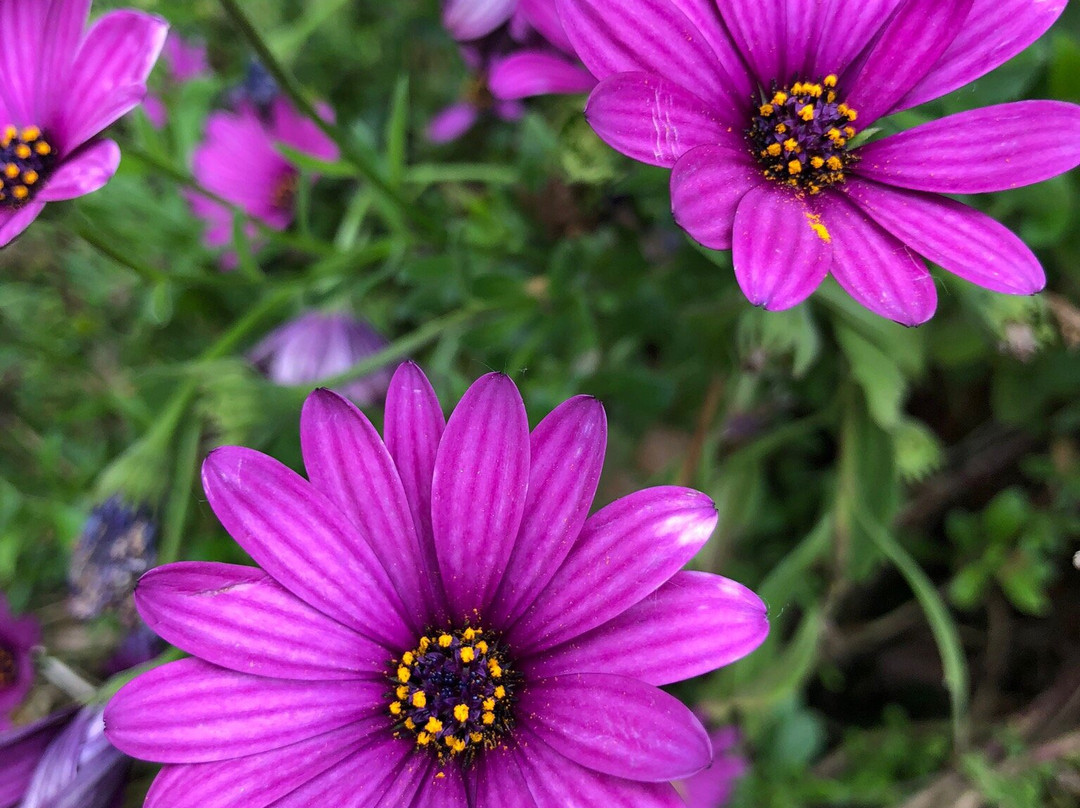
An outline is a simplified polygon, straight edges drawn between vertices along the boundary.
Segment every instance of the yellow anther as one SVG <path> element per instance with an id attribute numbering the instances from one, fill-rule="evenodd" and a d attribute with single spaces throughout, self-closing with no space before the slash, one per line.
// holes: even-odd
<path id="1" fill-rule="evenodd" d="M 474 645 L 478 651 L 482 654 L 488 654 L 488 645 L 485 640 L 481 640 Z"/>
<path id="2" fill-rule="evenodd" d="M 419 651 L 422 653 L 426 653 L 430 645 L 431 640 L 426 636 L 421 638 L 419 645 Z"/>
<path id="3" fill-rule="evenodd" d="M 839 157 L 834 155 L 828 158 L 826 164 L 829 169 L 833 171 L 840 171 L 843 167 L 843 162 Z"/>
<path id="4" fill-rule="evenodd" d="M 462 662 L 467 664 L 473 661 L 475 657 L 474 649 L 470 646 L 465 646 L 460 649 L 460 658 Z"/>
<path id="5" fill-rule="evenodd" d="M 41 130 L 35 126 L 30 126 L 23 129 L 21 133 L 21 137 L 24 141 L 31 142 L 38 139 L 41 135 Z"/>
<path id="6" fill-rule="evenodd" d="M 50 154 L 52 150 L 50 145 L 46 142 L 42 140 L 35 143 L 34 149 L 39 155 L 44 156 Z"/>
<path id="7" fill-rule="evenodd" d="M 392 715 L 400 715 L 402 710 L 402 704 L 398 701 L 394 701 L 389 705 L 389 709 Z"/>
<path id="8" fill-rule="evenodd" d="M 427 703 L 426 694 L 424 691 L 418 691 L 412 695 L 411 702 L 413 706 L 419 709 L 425 708 Z"/>
<path id="9" fill-rule="evenodd" d="M 9 142 L 14 139 L 18 136 L 18 131 L 16 127 L 9 124 L 4 130 L 4 139 Z"/>
<path id="10" fill-rule="evenodd" d="M 778 106 L 782 105 L 786 102 L 788 98 L 787 94 L 781 91 L 777 91 L 774 95 L 772 99 L 773 104 Z"/>
<path id="11" fill-rule="evenodd" d="M 845 104 L 842 103 L 837 106 L 837 112 L 842 115 L 846 115 L 850 108 Z"/>
<path id="12" fill-rule="evenodd" d="M 474 743 L 480 743 L 483 739 L 483 734 L 478 732 L 474 732 L 469 735 L 471 741 Z"/>
<path id="13" fill-rule="evenodd" d="M 791 87 L 791 95 L 799 95 L 804 93 L 804 88 L 802 82 L 795 82 Z"/>
<path id="14" fill-rule="evenodd" d="M 780 156 L 782 150 L 782 146 L 778 143 L 771 143 L 766 149 L 767 155 L 775 157 Z"/>
<path id="15" fill-rule="evenodd" d="M 443 729 L 443 725 L 441 721 L 434 717 L 430 717 L 425 725 L 425 730 L 431 734 L 435 734 L 439 732 Z"/>
<path id="16" fill-rule="evenodd" d="M 834 127 L 831 128 L 825 133 L 827 138 L 835 143 L 841 136 L 841 132 Z"/>
<path id="17" fill-rule="evenodd" d="M 838 76 L 834 74 L 830 74 L 823 78 L 823 83 L 825 87 L 832 88 L 836 87 L 838 82 Z"/>
<path id="18" fill-rule="evenodd" d="M 800 149 L 797 140 L 793 138 L 788 138 L 783 144 L 784 150 L 789 153 L 798 153 Z"/>
<path id="19" fill-rule="evenodd" d="M 411 675 L 410 671 L 407 667 L 403 666 L 399 666 L 397 670 L 397 677 L 400 682 L 405 683 L 409 681 Z"/>
<path id="20" fill-rule="evenodd" d="M 461 753 L 466 747 L 465 740 L 447 736 L 446 741 L 447 746 L 451 748 L 454 753 Z"/>
<path id="21" fill-rule="evenodd" d="M 495 716 L 493 712 L 484 712 L 482 715 L 482 723 L 485 725 L 489 725 L 493 724 L 495 720 Z"/>
<path id="22" fill-rule="evenodd" d="M 788 162 L 787 166 L 789 174 L 794 175 L 801 173 L 802 167 L 800 161 L 796 160 L 792 160 Z"/>
<path id="23" fill-rule="evenodd" d="M 482 709 L 485 711 L 493 711 L 495 708 L 495 700 L 491 698 L 487 698 L 482 703 Z"/>
<path id="24" fill-rule="evenodd" d="M 416 725 L 413 719 L 409 717 L 404 720 L 404 726 L 411 731 L 416 729 Z"/>
<path id="25" fill-rule="evenodd" d="M 798 115 L 801 119 L 807 122 L 812 121 L 814 117 L 814 109 L 813 105 L 808 103 L 799 110 Z"/>
<path id="26" fill-rule="evenodd" d="M 843 130 L 848 139 L 854 137 L 856 133 L 854 127 L 846 126 Z"/>
<path id="27" fill-rule="evenodd" d="M 469 717 L 469 707 L 465 704 L 459 704 L 454 707 L 453 714 L 455 719 L 460 722 L 466 722 Z"/>
<path id="28" fill-rule="evenodd" d="M 782 134 L 787 131 L 787 125 L 782 123 L 777 125 L 774 129 L 775 133 Z"/>
<path id="29" fill-rule="evenodd" d="M 27 198 L 29 194 L 29 190 L 25 186 L 17 185 L 12 189 L 12 193 L 15 198 L 19 200 L 23 200 Z"/>
<path id="30" fill-rule="evenodd" d="M 31 170 L 27 170 L 23 175 L 23 179 L 24 183 L 28 185 L 32 185 L 38 181 L 39 177 L 38 172 Z"/>
<path id="31" fill-rule="evenodd" d="M 848 108 L 845 113 L 846 117 L 851 121 L 855 121 L 857 118 L 857 111 L 852 108 Z"/>
<path id="32" fill-rule="evenodd" d="M 471 641 L 478 635 L 477 631 L 470 627 L 465 629 L 462 636 L 467 641 Z"/>
<path id="33" fill-rule="evenodd" d="M 423 746 L 428 744 L 431 740 L 431 736 L 425 732 L 420 732 L 417 736 L 416 741 L 419 746 Z"/>
<path id="34" fill-rule="evenodd" d="M 822 86 L 817 84 L 808 83 L 804 85 L 804 93 L 813 97 L 817 98 L 821 96 L 823 92 Z"/>
<path id="35" fill-rule="evenodd" d="M 495 688 L 494 693 L 495 698 L 500 699 L 504 698 L 506 695 L 506 690 L 504 686 L 500 685 Z"/>
<path id="36" fill-rule="evenodd" d="M 410 651 L 403 654 L 402 659 L 402 663 L 407 666 L 411 666 L 414 662 L 415 658 L 414 654 Z"/>
<path id="37" fill-rule="evenodd" d="M 810 161 L 812 168 L 819 169 L 825 164 L 825 160 L 819 156 L 813 156 Z"/>
<path id="38" fill-rule="evenodd" d="M 438 638 L 438 645 L 442 648 L 446 648 L 450 646 L 453 641 L 453 637 L 448 634 L 441 634 Z"/>
<path id="39" fill-rule="evenodd" d="M 500 666 L 496 660 L 492 659 L 493 660 L 489 660 L 488 666 L 490 674 L 494 678 L 501 678 L 502 674 L 502 670 Z"/>
<path id="40" fill-rule="evenodd" d="M 767 103 L 759 106 L 759 114 L 762 116 L 771 116 L 774 112 L 774 106 Z"/>
<path id="41" fill-rule="evenodd" d="M 8 178 L 13 179 L 19 176 L 20 172 L 19 168 L 16 164 L 12 163 L 7 163 L 4 168 L 4 173 Z"/>
<path id="42" fill-rule="evenodd" d="M 15 151 L 16 156 L 21 159 L 27 159 L 31 156 L 32 152 L 29 146 L 24 143 L 21 143 L 16 146 Z"/>
<path id="43" fill-rule="evenodd" d="M 834 91 L 829 91 L 826 95 L 826 99 L 827 103 L 832 103 L 836 101 L 837 95 Z"/>
<path id="44" fill-rule="evenodd" d="M 404 700 L 408 697 L 408 693 L 409 689 L 406 685 L 402 685 L 397 687 L 395 694 L 398 700 Z"/>

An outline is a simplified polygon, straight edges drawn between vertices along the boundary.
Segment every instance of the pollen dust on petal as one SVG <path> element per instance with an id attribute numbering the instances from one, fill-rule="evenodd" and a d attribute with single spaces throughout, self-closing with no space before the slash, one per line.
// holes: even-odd
<path id="1" fill-rule="evenodd" d="M 808 222 L 810 227 L 821 240 L 826 243 L 831 243 L 831 235 L 826 226 L 822 223 L 820 215 L 815 213 L 805 212 L 804 214 Z"/>

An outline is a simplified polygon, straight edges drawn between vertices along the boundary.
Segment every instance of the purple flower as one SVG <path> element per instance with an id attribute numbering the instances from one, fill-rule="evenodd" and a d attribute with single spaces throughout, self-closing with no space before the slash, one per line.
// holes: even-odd
<path id="1" fill-rule="evenodd" d="M 278 149 L 279 143 L 322 160 L 337 160 L 338 148 L 312 121 L 302 116 L 284 96 L 278 94 L 264 114 L 250 103 L 242 103 L 236 112 L 218 111 L 208 117 L 204 141 L 195 149 L 192 173 L 203 188 L 236 205 L 251 217 L 276 230 L 283 230 L 291 223 L 294 213 L 294 197 L 300 171 Z M 225 206 L 196 192 L 189 192 L 187 197 L 195 214 L 206 222 L 204 241 L 209 247 L 217 248 L 233 243 L 233 213 Z M 223 265 L 227 268 L 236 267 L 236 255 L 225 255 Z M 247 238 L 255 240 L 257 229 L 249 222 L 246 227 Z M 325 118 L 332 117 L 327 109 Z"/>
<path id="2" fill-rule="evenodd" d="M 249 353 L 250 360 L 274 383 L 288 386 L 319 382 L 344 372 L 387 346 L 387 341 L 364 322 L 345 314 L 310 312 L 274 330 L 260 341 Z M 373 404 L 385 395 L 393 370 L 385 367 L 338 387 L 338 392 L 362 406 Z"/>
<path id="3" fill-rule="evenodd" d="M 130 761 L 105 739 L 101 707 L 84 707 L 76 713 L 73 708 L 62 710 L 36 723 L 0 734 L 0 808 L 110 808 L 116 804 L 124 785 Z"/>
<path id="4" fill-rule="evenodd" d="M 0 29 L 6 33 L 0 67 L 0 246 L 8 244 L 36 218 L 47 202 L 67 200 L 98 190 L 114 175 L 119 163 L 120 151 L 115 141 L 95 139 L 101 131 L 140 103 L 145 93 L 145 81 L 157 58 L 167 32 L 167 22 L 156 16 L 129 10 L 108 12 L 85 32 L 90 0 L 5 0 L 0 3 Z"/>
<path id="5" fill-rule="evenodd" d="M 679 785 L 688 808 L 723 808 L 729 801 L 736 783 L 747 771 L 747 761 L 735 750 L 739 740 L 738 730 L 733 727 L 725 727 L 710 733 L 714 757 L 710 767 L 687 779 Z"/>
<path id="6" fill-rule="evenodd" d="M 31 650 L 40 640 L 40 627 L 33 617 L 16 618 L 10 611 L 6 598 L 0 592 L 0 730 L 8 725 L 8 715 L 23 699 L 32 685 L 34 671 Z"/>
<path id="7" fill-rule="evenodd" d="M 201 41 L 189 41 L 174 32 L 170 32 L 166 39 L 162 54 L 168 80 L 173 84 L 180 85 L 206 75 L 209 70 L 206 45 Z M 167 109 L 162 99 L 156 93 L 148 93 L 143 102 L 143 109 L 153 126 L 160 129 L 165 126 L 167 119 Z"/>
<path id="8" fill-rule="evenodd" d="M 805 300 L 829 272 L 855 300 L 874 312 L 911 326 L 928 320 L 937 306 L 933 280 L 920 256 L 979 286 L 1009 294 L 1032 294 L 1044 287 L 1045 276 L 1035 256 L 1016 236 L 989 217 L 940 194 L 973 194 L 1013 188 L 1053 177 L 1080 163 L 1080 106 L 1052 101 L 1024 101 L 960 113 L 855 147 L 879 119 L 957 89 L 1006 61 L 1039 37 L 1061 13 L 1066 0 L 865 0 L 861 2 L 778 0 L 559 0 L 560 17 L 579 57 L 601 82 L 589 98 L 585 114 L 596 132 L 614 148 L 642 162 L 672 168 L 671 190 L 674 219 L 695 239 L 710 249 L 732 249 L 736 279 L 751 303 L 778 311 Z"/>
<path id="9" fill-rule="evenodd" d="M 711 761 L 709 737 L 692 712 L 658 687 L 738 660 L 762 641 L 768 629 L 764 605 L 748 588 L 716 575 L 678 570 L 706 541 L 718 518 L 711 499 L 687 488 L 659 487 L 632 494 L 588 516 L 607 444 L 604 410 L 597 400 L 582 395 L 561 404 L 530 433 L 522 399 L 508 376 L 490 373 L 471 386 L 447 422 L 432 388 L 418 367 L 405 363 L 394 375 L 385 406 L 385 443 L 359 409 L 328 390 L 315 391 L 304 405 L 299 432 L 309 481 L 258 451 L 237 447 L 218 448 L 204 463 L 203 480 L 210 505 L 231 535 L 261 567 L 191 562 L 161 566 L 143 577 L 135 597 L 148 626 L 193 656 L 143 674 L 120 690 L 106 709 L 107 736 L 128 754 L 167 763 L 148 794 L 148 808 L 195 806 L 421 805 L 426 806 L 620 805 L 640 807 L 682 805 L 669 781 L 693 775 Z"/>

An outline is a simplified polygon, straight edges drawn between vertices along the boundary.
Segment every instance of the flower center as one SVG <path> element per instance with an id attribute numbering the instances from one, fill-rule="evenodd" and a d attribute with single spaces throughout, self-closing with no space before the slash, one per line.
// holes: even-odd
<path id="1" fill-rule="evenodd" d="M 30 126 L 20 130 L 9 124 L 0 137 L 0 208 L 15 208 L 30 200 L 56 164 L 56 150 L 38 127 Z"/>
<path id="2" fill-rule="evenodd" d="M 14 653 L 4 646 L 0 644 L 0 688 L 7 687 L 13 685 L 16 680 L 16 673 L 17 675 Z"/>
<path id="3" fill-rule="evenodd" d="M 753 147 L 755 155 L 767 178 L 813 194 L 819 193 L 824 187 L 843 181 L 846 169 L 856 161 L 856 156 L 846 148 L 848 141 L 857 133 L 852 124 L 857 118 L 857 111 L 838 101 L 837 76 L 828 74 L 820 83 L 796 82 L 788 88 L 777 89 L 774 84 L 772 97 L 759 105 L 746 133 Z"/>
<path id="4" fill-rule="evenodd" d="M 388 709 L 397 737 L 414 737 L 417 747 L 429 749 L 441 760 L 456 757 L 467 763 L 483 748 L 493 748 L 513 724 L 513 705 L 521 677 L 509 663 L 497 637 L 478 628 L 467 627 L 456 631 L 430 632 L 421 638 L 416 648 L 391 661 L 388 676 L 394 687 Z"/>

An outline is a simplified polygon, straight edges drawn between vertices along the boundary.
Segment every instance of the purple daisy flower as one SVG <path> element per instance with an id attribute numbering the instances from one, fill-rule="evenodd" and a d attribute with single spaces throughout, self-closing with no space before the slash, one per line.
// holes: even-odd
<path id="1" fill-rule="evenodd" d="M 830 273 L 855 300 L 874 312 L 910 326 L 931 318 L 937 298 L 932 277 L 916 254 L 973 283 L 998 292 L 1032 295 L 1045 285 L 1044 273 L 1035 256 L 1015 235 L 989 217 L 940 194 L 973 194 L 1013 188 L 1054 177 L 1080 163 L 1080 106 L 1054 101 L 1023 101 L 960 113 L 857 146 L 878 119 L 953 91 L 997 67 L 1037 39 L 1062 12 L 1066 0 L 823 0 L 559 0 L 560 17 L 578 55 L 601 82 L 587 101 L 586 116 L 596 132 L 614 148 L 642 162 L 670 168 L 674 219 L 695 239 L 710 249 L 732 249 L 736 279 L 751 303 L 778 311 L 803 301 Z"/>
<path id="2" fill-rule="evenodd" d="M 98 190 L 114 175 L 120 160 L 119 148 L 114 141 L 95 139 L 101 131 L 140 103 L 146 91 L 145 83 L 166 37 L 168 24 L 157 16 L 129 10 L 108 12 L 85 31 L 91 0 L 5 0 L 0 3 L 0 29 L 6 33 L 0 65 L 0 247 L 10 242 L 37 217 L 47 202 L 67 200 Z"/>
<path id="3" fill-rule="evenodd" d="M 265 113 L 249 102 L 241 103 L 236 112 L 218 111 L 208 117 L 204 141 L 196 148 L 193 159 L 193 174 L 203 188 L 236 205 L 251 217 L 276 230 L 286 229 L 294 217 L 294 197 L 300 171 L 276 147 L 281 144 L 325 161 L 337 160 L 338 148 L 312 121 L 302 116 L 285 96 L 279 94 L 270 103 Z M 195 214 L 206 222 L 204 241 L 212 249 L 233 243 L 233 213 L 225 206 L 196 192 L 188 192 L 187 198 Z M 222 259 L 225 268 L 235 268 L 237 256 L 228 254 Z M 249 239 L 256 240 L 257 229 L 249 222 L 246 231 Z M 324 108 L 326 118 L 332 117 L 329 108 Z"/>
<path id="4" fill-rule="evenodd" d="M 6 598 L 0 592 L 0 730 L 8 725 L 8 715 L 25 697 L 33 682 L 34 671 L 31 649 L 40 641 L 40 626 L 33 617 L 16 618 L 10 611 Z"/>
<path id="5" fill-rule="evenodd" d="M 363 321 L 345 314 L 309 312 L 273 330 L 248 353 L 249 359 L 275 384 L 289 386 L 320 382 L 343 372 L 388 346 L 386 340 Z M 392 367 L 386 367 L 342 385 L 337 391 L 361 406 L 372 405 L 385 395 L 392 373 Z"/>
<path id="6" fill-rule="evenodd" d="M 748 767 L 746 759 L 736 750 L 740 735 L 735 727 L 723 727 L 709 734 L 714 756 L 711 766 L 679 784 L 679 788 L 683 795 L 688 808 L 722 808 L 728 804 L 737 781 L 746 773 Z"/>
<path id="7" fill-rule="evenodd" d="M 203 480 L 209 503 L 226 528 L 262 568 L 198 562 L 171 564 L 151 571 L 141 580 L 135 599 L 150 628 L 194 656 L 144 673 L 120 690 L 106 709 L 107 736 L 125 753 L 166 763 L 147 796 L 148 808 L 305 807 L 319 804 L 499 807 L 589 805 L 638 807 L 682 805 L 670 780 L 694 775 L 712 759 L 708 735 L 692 712 L 658 687 L 711 670 L 750 653 L 768 633 L 765 606 L 749 589 L 717 575 L 678 570 L 704 543 L 718 519 L 712 500 L 697 491 L 665 486 L 631 494 L 588 517 L 606 445 L 606 421 L 600 402 L 582 395 L 561 404 L 530 433 L 522 399 L 509 377 L 490 373 L 471 386 L 447 422 L 427 378 L 414 364 L 404 364 L 395 373 L 385 407 L 386 444 L 358 408 L 328 390 L 315 391 L 301 415 L 301 444 L 310 482 L 259 451 L 236 447 L 217 449 L 204 463 Z"/>

